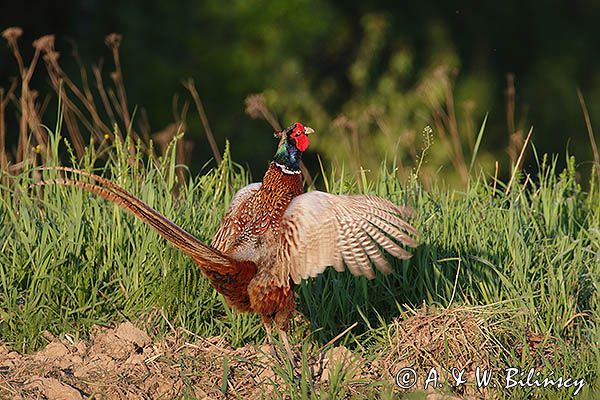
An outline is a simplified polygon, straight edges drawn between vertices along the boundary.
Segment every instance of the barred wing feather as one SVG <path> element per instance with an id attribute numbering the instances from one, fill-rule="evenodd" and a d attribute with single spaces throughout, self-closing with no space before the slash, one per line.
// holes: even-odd
<path id="1" fill-rule="evenodd" d="M 291 276 L 295 283 L 309 277 L 314 277 L 323 272 L 328 266 L 332 266 L 338 271 L 344 271 L 344 263 L 352 274 L 365 276 L 371 280 L 375 275 L 370 263 L 383 273 L 389 273 L 391 268 L 381 249 L 397 258 L 406 259 L 412 255 L 400 245 L 415 247 L 417 231 L 403 219 L 409 214 L 409 210 L 375 196 L 358 195 L 354 196 L 336 195 L 316 191 L 300 195 L 292 201 L 283 216 L 282 225 L 282 238 L 283 242 L 278 255 L 280 263 Z"/>
<path id="2" fill-rule="evenodd" d="M 261 183 L 252 183 L 237 191 L 233 198 L 225 215 L 212 241 L 211 245 L 221 251 L 226 251 L 232 246 L 243 227 L 243 222 L 249 218 L 247 214 L 247 202 L 257 193 L 261 186 Z"/>

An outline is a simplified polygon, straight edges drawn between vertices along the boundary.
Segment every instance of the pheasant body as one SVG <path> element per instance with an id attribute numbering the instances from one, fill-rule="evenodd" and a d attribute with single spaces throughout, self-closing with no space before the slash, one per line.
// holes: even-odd
<path id="1" fill-rule="evenodd" d="M 91 177 L 98 185 L 67 178 L 44 182 L 37 185 L 56 184 L 78 186 L 116 203 L 152 227 L 168 241 L 191 257 L 218 292 L 222 294 L 231 307 L 240 311 L 249 311 L 259 313 L 268 332 L 274 320 L 290 354 L 285 332 L 295 307 L 293 286 L 303 279 L 321 274 L 329 265 L 342 272 L 345 264 L 353 275 L 363 275 L 370 279 L 375 276 L 371 264 L 384 273 L 392 271 L 382 250 L 397 258 L 406 259 L 411 255 L 399 245 L 417 246 L 414 238 L 418 232 L 403 219 L 409 214 L 407 209 L 375 196 L 338 196 L 316 191 L 303 194 L 302 180 L 299 165 L 302 154 L 308 146 L 308 135 L 312 130 L 297 123 L 279 133 L 280 142 L 276 153 L 261 183 L 250 184 L 237 192 L 210 245 L 206 245 L 127 191 L 106 179 L 93 174 L 63 167 L 57 169 Z"/>
<path id="2" fill-rule="evenodd" d="M 263 321 L 270 321 L 279 309 L 293 306 L 293 292 L 290 287 L 289 280 L 281 277 L 276 262 L 276 249 L 280 240 L 280 227 L 283 214 L 292 200 L 303 192 L 301 174 L 286 174 L 276 163 L 271 163 L 264 177 L 262 184 L 253 184 L 236 195 L 211 244 L 215 248 L 242 262 L 252 262 L 256 267 L 256 272 L 243 291 L 248 293 L 248 303 L 241 308 L 235 307 L 243 311 L 254 311 L 263 316 Z"/>

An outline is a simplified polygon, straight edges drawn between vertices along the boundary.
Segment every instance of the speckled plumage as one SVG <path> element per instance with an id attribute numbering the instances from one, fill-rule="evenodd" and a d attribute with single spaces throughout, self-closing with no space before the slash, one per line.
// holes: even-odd
<path id="1" fill-rule="evenodd" d="M 277 251 L 281 242 L 281 222 L 285 211 L 292 200 L 303 192 L 301 175 L 284 173 L 273 161 L 264 176 L 262 184 L 253 184 L 241 190 L 236 195 L 211 244 L 217 249 L 237 260 L 254 262 L 258 270 L 248 285 L 250 308 L 261 315 L 264 322 L 270 322 L 281 310 L 288 309 L 287 314 L 294 309 L 293 291 L 289 282 L 289 276 L 283 276 L 279 273 L 281 269 L 277 261 Z M 287 327 L 287 319 L 280 316 L 277 321 L 282 320 L 277 324 L 282 328 Z"/>
<path id="2" fill-rule="evenodd" d="M 295 307 L 293 285 L 303 279 L 316 276 L 330 266 L 342 272 L 345 264 L 353 275 L 363 275 L 370 279 L 375 276 L 371 264 L 384 273 L 392 270 L 381 249 L 397 258 L 407 258 L 411 255 L 400 245 L 417 246 L 414 237 L 418 234 L 404 219 L 409 211 L 386 200 L 373 196 L 338 196 L 316 191 L 303 194 L 302 177 L 299 171 L 299 163 L 302 153 L 308 145 L 308 134 L 300 124 L 295 124 L 281 132 L 278 150 L 261 183 L 250 184 L 236 193 L 210 245 L 203 243 L 121 187 L 99 176 L 85 172 L 63 167 L 57 169 L 86 176 L 94 180 L 97 184 L 68 179 L 62 179 L 39 183 L 44 185 L 49 183 L 78 186 L 116 203 L 148 224 L 171 243 L 191 257 L 218 292 L 222 294 L 230 306 L 240 311 L 251 311 L 259 313 L 268 328 L 273 320 L 281 332 L 287 331 L 290 317 Z"/>

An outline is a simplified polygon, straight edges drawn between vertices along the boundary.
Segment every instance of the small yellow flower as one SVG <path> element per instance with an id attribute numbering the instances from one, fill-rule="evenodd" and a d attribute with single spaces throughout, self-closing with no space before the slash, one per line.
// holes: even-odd
<path id="1" fill-rule="evenodd" d="M 105 140 L 109 140 L 110 136 L 107 132 L 105 135 L 104 133 L 104 138 Z"/>
<path id="2" fill-rule="evenodd" d="M 41 147 L 39 144 L 35 146 L 34 151 L 39 154 L 41 151 Z"/>

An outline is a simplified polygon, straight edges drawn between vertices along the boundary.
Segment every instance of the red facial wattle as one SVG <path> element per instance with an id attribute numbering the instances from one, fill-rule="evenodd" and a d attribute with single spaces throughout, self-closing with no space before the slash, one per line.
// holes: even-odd
<path id="1" fill-rule="evenodd" d="M 289 137 L 294 139 L 293 143 L 300 152 L 304 152 L 308 147 L 310 143 L 308 136 L 310 133 L 314 133 L 314 130 L 312 128 L 303 126 L 301 123 L 297 122 L 293 127 L 292 131 L 289 135 Z"/>
<path id="2" fill-rule="evenodd" d="M 301 133 L 297 136 L 295 136 L 296 144 L 297 149 L 302 152 L 306 151 L 310 143 L 309 139 L 307 135 L 303 133 Z"/>

